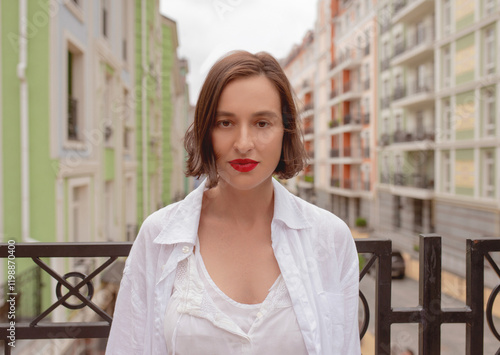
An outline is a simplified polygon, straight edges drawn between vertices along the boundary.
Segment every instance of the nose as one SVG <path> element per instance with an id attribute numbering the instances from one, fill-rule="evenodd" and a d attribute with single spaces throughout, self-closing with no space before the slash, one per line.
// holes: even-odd
<path id="1" fill-rule="evenodd" d="M 234 143 L 234 149 L 238 151 L 239 153 L 243 154 L 247 153 L 253 149 L 254 147 L 254 140 L 251 132 L 249 128 L 244 126 L 242 126 L 239 131 Z"/>

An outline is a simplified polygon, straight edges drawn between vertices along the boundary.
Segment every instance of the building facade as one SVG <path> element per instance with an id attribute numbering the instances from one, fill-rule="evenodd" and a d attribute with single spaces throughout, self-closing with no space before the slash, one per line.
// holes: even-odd
<path id="1" fill-rule="evenodd" d="M 176 23 L 160 14 L 159 1 L 133 0 L 116 1 L 102 0 L 26 1 L 0 1 L 0 34 L 2 38 L 0 52 L 0 233 L 3 243 L 13 239 L 17 242 L 76 242 L 133 240 L 142 221 L 153 211 L 185 196 L 189 191 L 190 185 L 183 175 L 182 163 L 184 156 L 180 140 L 189 120 L 189 101 L 186 79 L 188 68 L 187 62 L 178 58 L 176 53 L 178 44 Z M 39 307 L 46 307 L 55 299 L 53 283 L 49 277 L 42 276 L 45 286 L 40 292 Z M 86 273 L 93 265 L 51 260 L 51 266 L 63 273 L 71 268 Z M 30 316 L 34 311 L 25 296 L 18 308 L 19 316 Z M 29 272 L 34 263 L 18 261 L 17 275 Z M 59 309 L 50 316 L 61 321 L 73 315 Z M 49 353 L 58 353 L 70 343 L 60 347 Z"/>

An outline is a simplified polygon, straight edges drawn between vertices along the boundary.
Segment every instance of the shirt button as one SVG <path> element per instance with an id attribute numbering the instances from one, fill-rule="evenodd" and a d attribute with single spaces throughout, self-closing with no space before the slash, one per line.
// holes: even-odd
<path id="1" fill-rule="evenodd" d="M 190 252 L 190 247 L 186 246 L 185 245 L 182 249 L 182 251 L 185 255 L 186 254 Z"/>
<path id="2" fill-rule="evenodd" d="M 260 312 L 257 313 L 257 317 L 258 319 L 262 318 L 263 314 Z"/>

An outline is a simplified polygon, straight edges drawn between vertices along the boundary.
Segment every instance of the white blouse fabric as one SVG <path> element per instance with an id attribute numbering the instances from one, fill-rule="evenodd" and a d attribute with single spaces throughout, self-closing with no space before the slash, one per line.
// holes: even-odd
<path id="1" fill-rule="evenodd" d="M 311 355 L 360 355 L 358 320 L 359 272 L 357 251 L 349 229 L 343 221 L 334 215 L 293 195 L 273 178 L 274 194 L 274 212 L 271 228 L 272 247 L 288 291 L 307 352 Z M 197 236 L 205 181 L 183 200 L 160 209 L 148 217 L 143 224 L 127 259 L 116 303 L 106 354 L 115 355 L 129 354 L 160 355 L 169 353 L 163 323 L 167 307 L 171 299 L 175 277 L 181 262 L 192 255 Z"/>
<path id="2" fill-rule="evenodd" d="M 196 252 L 179 263 L 174 284 L 174 290 L 167 308 L 164 321 L 164 330 L 169 355 L 207 354 L 222 355 L 244 354 L 263 355 L 285 354 L 290 355 L 307 355 L 307 351 L 293 310 L 291 300 L 281 274 L 276 280 L 264 301 L 259 304 L 241 304 L 231 299 L 220 290 L 210 277 L 204 265 L 197 242 Z"/>

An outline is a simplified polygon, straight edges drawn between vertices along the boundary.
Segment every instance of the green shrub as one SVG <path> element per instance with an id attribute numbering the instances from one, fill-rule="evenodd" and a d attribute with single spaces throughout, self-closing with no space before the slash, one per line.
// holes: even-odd
<path id="1" fill-rule="evenodd" d="M 361 217 L 357 217 L 355 221 L 355 225 L 358 227 L 365 227 L 367 226 L 367 222 L 365 218 Z"/>

